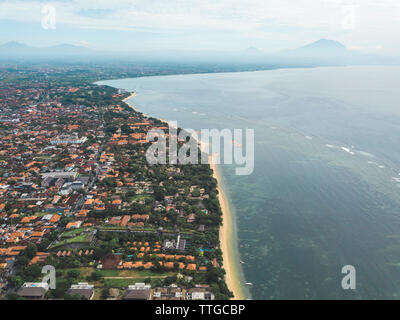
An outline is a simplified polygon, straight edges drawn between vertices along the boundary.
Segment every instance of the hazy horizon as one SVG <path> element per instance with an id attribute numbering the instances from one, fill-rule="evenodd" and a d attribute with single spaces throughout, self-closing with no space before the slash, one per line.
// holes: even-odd
<path id="1" fill-rule="evenodd" d="M 33 46 L 44 47 L 67 43 L 105 52 L 143 52 L 155 50 L 171 51 L 222 52 L 234 52 L 253 47 L 268 53 L 286 49 L 293 49 L 322 38 L 333 39 L 343 43 L 349 50 L 385 55 L 400 55 L 400 43 L 393 40 L 393 34 L 400 29 L 400 4 L 393 0 L 377 1 L 365 1 L 354 0 L 350 1 L 326 0 L 317 3 L 309 0 L 294 1 L 284 0 L 274 0 L 267 3 L 259 0 L 249 0 L 245 1 L 229 0 L 217 1 L 175 0 L 167 2 L 155 0 L 151 1 L 135 0 L 98 1 L 88 0 L 79 1 L 3 0 L 0 4 L 0 44 L 15 41 Z"/>

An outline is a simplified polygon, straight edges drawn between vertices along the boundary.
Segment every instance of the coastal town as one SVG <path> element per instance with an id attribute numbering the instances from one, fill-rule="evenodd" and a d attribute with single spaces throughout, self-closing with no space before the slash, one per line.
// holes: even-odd
<path id="1" fill-rule="evenodd" d="M 146 160 L 146 150 L 151 143 L 145 138 L 152 129 L 162 130 L 168 134 L 168 125 L 163 121 L 146 116 L 132 108 L 124 101 L 132 94 L 124 90 L 93 84 L 94 80 L 133 75 L 126 72 L 104 71 L 94 76 L 90 70 L 55 66 L 36 68 L 2 68 L 0 83 L 0 299 L 99 300 L 199 300 L 228 299 L 234 297 L 225 280 L 219 231 L 223 221 L 216 180 L 210 165 L 150 165 Z M 54 285 L 43 280 L 46 274 L 43 269 L 50 266 L 55 268 Z"/>

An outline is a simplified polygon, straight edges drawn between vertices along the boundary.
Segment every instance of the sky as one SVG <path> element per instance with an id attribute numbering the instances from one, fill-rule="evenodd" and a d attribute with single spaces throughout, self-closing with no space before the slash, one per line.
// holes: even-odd
<path id="1" fill-rule="evenodd" d="M 51 1 L 29 0 L 0 0 L 0 44 L 15 41 L 41 47 L 66 43 L 85 46 L 93 49 L 105 51 L 138 51 L 161 50 L 230 51 L 243 50 L 251 46 L 267 52 L 298 47 L 322 38 L 333 39 L 341 42 L 352 50 L 389 55 L 400 55 L 400 42 L 398 38 L 400 31 L 400 0 L 394 0 L 79 0 L 63 0 Z"/>

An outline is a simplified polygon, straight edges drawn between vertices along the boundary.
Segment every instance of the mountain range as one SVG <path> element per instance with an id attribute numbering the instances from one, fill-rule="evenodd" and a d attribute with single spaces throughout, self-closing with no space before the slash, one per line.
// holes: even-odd
<path id="1" fill-rule="evenodd" d="M 61 44 L 53 46 L 40 48 L 31 46 L 17 42 L 10 42 L 0 45 L 0 59 L 11 59 L 34 60 L 38 59 L 51 60 L 94 60 L 98 59 L 107 60 L 111 59 L 130 60 L 147 60 L 184 61 L 203 61 L 257 63 L 288 66 L 337 65 L 370 64 L 400 64 L 400 57 L 386 57 L 375 55 L 365 54 L 347 49 L 342 43 L 334 40 L 321 39 L 293 50 L 284 50 L 274 53 L 266 53 L 253 46 L 241 51 L 233 52 L 178 52 L 180 51 L 136 52 L 125 53 L 117 52 L 106 52 L 94 50 L 83 46 L 78 46 L 70 44 Z"/>
<path id="2" fill-rule="evenodd" d="M 25 56 L 30 55 L 70 55 L 95 54 L 97 51 L 81 46 L 77 46 L 69 44 L 61 44 L 53 46 L 41 48 L 37 47 L 29 46 L 25 44 L 17 42 L 8 42 L 0 46 L 0 55 L 21 55 Z"/>

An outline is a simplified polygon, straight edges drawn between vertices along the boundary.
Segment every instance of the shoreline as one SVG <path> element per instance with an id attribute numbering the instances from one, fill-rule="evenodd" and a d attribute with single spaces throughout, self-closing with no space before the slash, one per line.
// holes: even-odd
<path id="1" fill-rule="evenodd" d="M 209 155 L 209 163 L 210 167 L 213 171 L 213 176 L 217 181 L 218 197 L 222 213 L 223 222 L 220 228 L 219 232 L 220 248 L 222 252 L 223 263 L 222 267 L 226 270 L 225 281 L 230 291 L 232 291 L 234 296 L 230 300 L 245 300 L 245 292 L 243 287 L 240 283 L 241 278 L 238 267 L 235 263 L 235 255 L 231 244 L 233 243 L 233 219 L 227 198 L 222 187 L 222 181 L 218 166 L 212 162 L 212 155 Z M 125 102 L 132 110 L 139 112 L 134 106 L 126 101 L 129 99 L 137 95 L 133 92 L 126 98 L 121 101 Z M 163 122 L 170 123 L 163 119 L 159 119 Z M 142 113 L 145 116 L 150 117 L 149 115 Z M 200 147 L 202 144 L 200 141 Z"/>
<path id="2" fill-rule="evenodd" d="M 131 92 L 129 96 L 123 99 L 122 101 L 127 104 L 130 108 L 136 112 L 140 113 L 144 116 L 150 118 L 155 118 L 150 115 L 137 110 L 133 105 L 126 101 L 129 99 L 136 96 L 136 94 L 135 92 Z M 166 123 L 169 124 L 170 122 L 164 119 L 157 117 L 157 119 Z"/>
<path id="3" fill-rule="evenodd" d="M 136 110 L 135 107 L 128 102 L 126 101 L 129 99 L 137 95 L 136 94 L 135 92 L 130 92 L 130 95 L 127 97 L 121 100 L 128 105 L 129 105 L 130 108 L 137 112 L 140 112 Z"/>
<path id="4" fill-rule="evenodd" d="M 223 258 L 223 268 L 226 270 L 225 281 L 228 287 L 233 293 L 234 297 L 230 300 L 244 300 L 246 297 L 243 288 L 240 283 L 240 279 L 241 279 L 238 267 L 235 263 L 235 255 L 232 244 L 234 241 L 233 237 L 234 225 L 233 218 L 228 199 L 223 190 L 222 181 L 218 165 L 213 163 L 211 154 L 208 161 L 213 172 L 213 176 L 217 181 L 218 197 L 222 213 L 223 222 L 219 232 L 220 246 Z"/>

